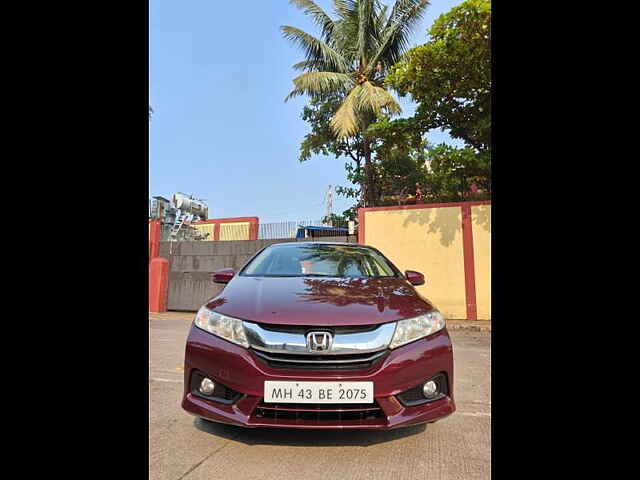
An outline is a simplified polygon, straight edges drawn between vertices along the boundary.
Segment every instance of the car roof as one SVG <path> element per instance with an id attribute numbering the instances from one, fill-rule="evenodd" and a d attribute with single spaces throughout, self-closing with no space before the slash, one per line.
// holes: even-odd
<path id="1" fill-rule="evenodd" d="M 356 243 L 344 242 L 325 242 L 320 241 L 316 242 L 286 242 L 276 243 L 269 245 L 269 247 L 279 246 L 277 247 L 287 246 L 312 245 L 329 245 L 344 246 L 348 246 L 364 248 L 373 248 L 369 246 Z"/>

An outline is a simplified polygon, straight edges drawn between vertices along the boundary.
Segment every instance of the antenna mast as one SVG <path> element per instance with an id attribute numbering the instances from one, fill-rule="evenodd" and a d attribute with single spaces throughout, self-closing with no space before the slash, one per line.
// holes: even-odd
<path id="1" fill-rule="evenodd" d="M 327 211 L 326 215 L 328 218 L 331 217 L 332 213 L 332 202 L 333 198 L 332 185 L 329 185 L 328 190 L 326 195 L 327 207 Z"/>

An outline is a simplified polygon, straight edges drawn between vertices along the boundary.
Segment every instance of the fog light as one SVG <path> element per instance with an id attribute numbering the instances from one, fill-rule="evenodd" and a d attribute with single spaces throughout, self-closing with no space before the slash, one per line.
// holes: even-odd
<path id="1" fill-rule="evenodd" d="M 433 381 L 429 381 L 424 384 L 423 389 L 423 394 L 426 398 L 430 398 L 434 396 L 437 392 L 437 384 Z"/>
<path id="2" fill-rule="evenodd" d="M 211 395 L 213 392 L 215 388 L 215 383 L 210 379 L 206 377 L 204 378 L 203 378 L 200 384 L 199 389 L 200 392 L 205 395 Z"/>

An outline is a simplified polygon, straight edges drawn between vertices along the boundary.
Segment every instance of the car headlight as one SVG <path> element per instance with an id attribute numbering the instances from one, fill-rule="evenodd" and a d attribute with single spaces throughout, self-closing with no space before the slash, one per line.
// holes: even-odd
<path id="1" fill-rule="evenodd" d="M 245 332 L 243 323 L 241 320 L 226 316 L 210 310 L 203 306 L 198 311 L 195 318 L 194 323 L 197 327 L 231 342 L 245 347 L 249 347 Z"/>
<path id="2" fill-rule="evenodd" d="M 439 311 L 435 310 L 417 317 L 403 320 L 397 322 L 395 331 L 389 346 L 390 349 L 396 348 L 424 337 L 428 336 L 441 330 L 445 327 L 445 319 Z"/>

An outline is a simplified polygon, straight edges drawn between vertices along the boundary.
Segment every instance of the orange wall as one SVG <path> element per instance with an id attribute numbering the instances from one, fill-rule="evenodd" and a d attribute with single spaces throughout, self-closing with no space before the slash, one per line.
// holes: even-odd
<path id="1" fill-rule="evenodd" d="M 415 288 L 419 293 L 430 300 L 449 318 L 490 319 L 490 202 L 461 202 L 460 203 L 421 205 L 398 207 L 379 207 L 359 209 L 359 241 L 377 248 L 402 270 L 415 270 L 425 274 L 427 284 Z M 463 205 L 470 213 L 465 228 L 471 228 L 471 234 L 463 235 Z M 465 244 L 468 252 L 465 257 Z"/>

